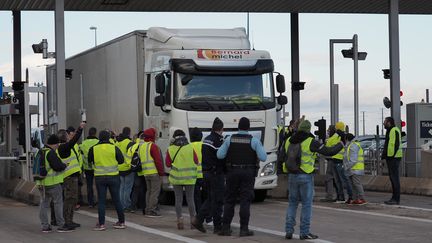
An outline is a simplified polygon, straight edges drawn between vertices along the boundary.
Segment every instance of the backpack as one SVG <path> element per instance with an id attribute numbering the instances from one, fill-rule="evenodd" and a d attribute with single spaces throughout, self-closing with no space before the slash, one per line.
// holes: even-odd
<path id="1" fill-rule="evenodd" d="M 286 153 L 286 159 L 285 161 L 286 167 L 289 173 L 297 173 L 301 172 L 300 166 L 301 164 L 301 143 L 296 143 L 298 144 L 289 144 L 288 149 L 288 150 Z"/>
<path id="2" fill-rule="evenodd" d="M 139 156 L 139 150 L 141 146 L 142 145 L 138 145 L 137 149 L 135 151 L 132 156 L 131 163 L 131 171 L 134 172 L 138 172 L 142 171 L 142 165 L 141 160 Z"/>
<path id="3" fill-rule="evenodd" d="M 34 180 L 43 180 L 47 176 L 47 172 L 45 164 L 45 154 L 44 149 L 39 149 L 34 158 L 33 159 L 33 168 L 32 175 Z"/>

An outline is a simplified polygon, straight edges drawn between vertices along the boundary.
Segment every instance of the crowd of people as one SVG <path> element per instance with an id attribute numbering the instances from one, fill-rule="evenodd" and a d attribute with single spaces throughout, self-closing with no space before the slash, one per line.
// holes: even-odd
<path id="1" fill-rule="evenodd" d="M 161 190 L 162 176 L 167 176 L 175 194 L 175 208 L 178 230 L 184 229 L 184 220 L 182 214 L 183 195 L 185 195 L 190 218 L 190 226 L 206 234 L 205 222 L 213 221 L 213 233 L 222 236 L 232 235 L 231 225 L 237 200 L 240 205 L 240 236 L 250 236 L 255 233 L 249 229 L 250 205 L 254 195 L 254 183 L 259 167 L 259 161 L 266 161 L 267 155 L 261 141 L 249 134 L 250 122 L 245 116 L 238 120 L 238 133 L 223 138 L 224 122 L 216 117 L 213 122 L 210 134 L 204 138 L 199 128 L 190 129 L 190 142 L 183 130 L 175 130 L 165 156 L 156 143 L 157 131 L 153 128 L 148 128 L 131 137 L 131 128 L 125 127 L 119 135 L 106 130 L 100 131 L 97 138 L 97 129 L 93 127 L 88 130 L 88 137 L 78 144 L 79 139 L 86 124 L 82 122 L 76 131 L 72 126 L 51 135 L 42 151 L 47 174 L 45 178 L 37 181 L 41 193 L 40 218 L 43 232 L 52 232 L 52 226 L 58 226 L 57 232 L 70 232 L 81 226 L 73 220 L 74 210 L 83 205 L 81 193 L 82 178 L 85 177 L 87 192 L 87 200 L 89 207 L 98 206 L 98 221 L 93 229 L 99 231 L 105 230 L 105 213 L 107 190 L 109 190 L 119 220 L 112 226 L 116 229 L 125 229 L 125 212 L 133 212 L 140 208 L 146 217 L 162 217 L 158 202 Z M 317 153 L 327 157 L 326 190 L 328 196 L 321 201 L 362 205 L 367 204 L 360 178 L 364 173 L 363 151 L 354 134 L 345 133 L 345 126 L 341 121 L 328 128 L 328 141 L 320 141 L 311 134 L 311 123 L 303 118 L 292 122 L 287 128 L 282 130 L 280 149 L 285 155 L 282 161 L 284 171 L 288 173 L 288 206 L 286 214 L 285 239 L 292 239 L 296 222 L 296 214 L 298 206 L 301 202 L 300 231 L 300 239 L 315 239 L 319 237 L 310 232 L 310 227 L 314 189 L 314 176 Z M 383 156 L 387 161 L 394 195 L 386 204 L 399 204 L 400 196 L 398 166 L 401 157 L 400 140 L 400 131 L 395 125 L 393 120 L 390 116 L 385 121 L 387 132 Z M 97 192 L 97 203 L 92 189 L 95 181 Z M 51 224 L 47 217 L 51 207 Z M 292 170 L 292 161 L 299 167 Z M 164 165 L 170 169 L 167 175 L 164 169 Z M 333 186 L 337 191 L 334 199 Z"/>

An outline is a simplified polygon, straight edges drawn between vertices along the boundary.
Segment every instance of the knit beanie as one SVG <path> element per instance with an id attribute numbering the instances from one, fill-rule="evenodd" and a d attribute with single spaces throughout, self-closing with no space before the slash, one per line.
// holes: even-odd
<path id="1" fill-rule="evenodd" d="M 222 120 L 221 120 L 217 117 L 216 117 L 213 122 L 212 129 L 214 131 L 219 131 L 223 128 L 224 124 L 223 124 Z"/>
<path id="2" fill-rule="evenodd" d="M 244 117 L 243 117 L 239 120 L 238 129 L 241 130 L 249 130 L 250 126 L 250 122 L 248 118 Z"/>
<path id="3" fill-rule="evenodd" d="M 305 132 L 310 133 L 311 129 L 311 123 L 307 120 L 302 121 L 299 125 L 298 130 L 298 131 L 302 131 Z"/>

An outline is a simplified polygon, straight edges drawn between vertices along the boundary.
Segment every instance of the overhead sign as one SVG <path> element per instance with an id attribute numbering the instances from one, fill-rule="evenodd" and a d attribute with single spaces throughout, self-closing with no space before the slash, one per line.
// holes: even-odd
<path id="1" fill-rule="evenodd" d="M 420 138 L 432 138 L 432 121 L 420 121 Z"/>

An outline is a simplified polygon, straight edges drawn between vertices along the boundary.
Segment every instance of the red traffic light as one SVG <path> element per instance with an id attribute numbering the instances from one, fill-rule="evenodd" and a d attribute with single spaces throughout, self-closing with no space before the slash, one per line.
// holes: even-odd
<path id="1" fill-rule="evenodd" d="M 402 97 L 403 96 L 403 92 L 401 90 L 400 92 L 400 96 Z"/>
<path id="2" fill-rule="evenodd" d="M 406 126 L 406 122 L 405 121 L 401 121 L 401 127 L 405 127 Z"/>

